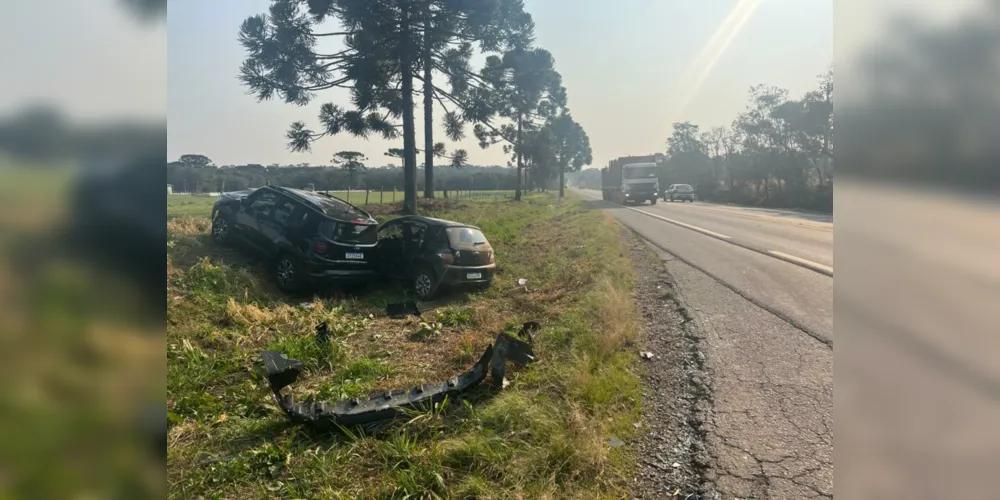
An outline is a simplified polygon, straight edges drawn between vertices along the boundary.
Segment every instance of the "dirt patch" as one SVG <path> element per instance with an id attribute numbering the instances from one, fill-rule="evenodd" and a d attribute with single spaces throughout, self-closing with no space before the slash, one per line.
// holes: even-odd
<path id="1" fill-rule="evenodd" d="M 711 462 L 705 450 L 705 423 L 712 408 L 710 380 L 704 368 L 704 359 L 686 307 L 679 300 L 660 253 L 631 231 L 623 230 L 636 276 L 636 302 L 643 319 L 644 332 L 639 342 L 639 352 L 652 353 L 652 359 L 639 356 L 644 369 L 642 434 L 635 444 L 639 468 L 635 481 L 634 496 L 638 498 L 685 498 L 689 499 L 716 498 L 706 478 Z"/>

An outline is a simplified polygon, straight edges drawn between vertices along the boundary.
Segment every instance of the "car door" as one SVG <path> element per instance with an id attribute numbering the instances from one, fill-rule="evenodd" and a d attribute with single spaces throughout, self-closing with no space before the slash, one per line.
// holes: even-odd
<path id="1" fill-rule="evenodd" d="M 245 241 L 255 250 L 264 255 L 268 254 L 266 241 L 261 231 L 260 220 L 270 217 L 278 200 L 279 194 L 268 189 L 261 189 L 250 196 L 237 214 L 235 224 Z"/>
<path id="2" fill-rule="evenodd" d="M 381 226 L 378 230 L 378 242 L 377 246 L 378 258 L 375 264 L 380 273 L 386 276 L 397 278 L 402 275 L 401 263 L 403 252 L 404 235 L 403 226 L 399 221 L 389 221 Z"/>
<path id="3" fill-rule="evenodd" d="M 401 258 L 400 261 L 401 270 L 405 272 L 415 270 L 418 261 L 421 255 L 428 229 L 427 224 L 417 221 L 407 221 L 403 223 L 403 232 L 404 238 Z"/>
<path id="4" fill-rule="evenodd" d="M 281 248 L 293 246 L 291 239 L 291 231 L 293 223 L 293 217 L 297 214 L 301 215 L 301 205 L 285 196 L 278 195 L 272 210 L 267 215 L 263 215 L 257 220 L 260 228 L 262 250 L 269 257 L 275 257 Z"/>

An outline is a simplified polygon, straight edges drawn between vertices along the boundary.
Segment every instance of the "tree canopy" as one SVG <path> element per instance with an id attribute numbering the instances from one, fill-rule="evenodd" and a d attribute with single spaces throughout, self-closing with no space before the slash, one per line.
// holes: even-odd
<path id="1" fill-rule="evenodd" d="M 460 138 L 459 126 L 465 121 L 484 122 L 493 114 L 487 102 L 489 92 L 469 82 L 476 75 L 467 69 L 473 42 L 478 42 L 483 51 L 530 44 L 534 25 L 519 0 L 494 0 L 475 2 L 448 0 L 273 0 L 268 14 L 249 17 L 240 28 L 240 41 L 249 55 L 241 68 L 240 79 L 260 101 L 276 97 L 297 105 L 308 105 L 321 91 L 337 88 L 350 88 L 353 109 L 348 110 L 331 102 L 320 105 L 318 133 L 301 122 L 293 123 L 287 134 L 289 148 L 295 151 L 309 150 L 312 141 L 344 131 L 365 139 L 375 133 L 387 139 L 403 138 L 402 156 L 406 178 L 405 210 L 416 213 L 416 151 L 414 116 L 414 79 L 423 79 L 425 96 L 425 126 L 432 135 L 429 97 L 434 97 L 445 107 L 443 97 L 462 112 L 445 111 L 445 124 L 449 137 Z M 333 52 L 320 52 L 318 40 L 325 37 L 339 37 L 346 48 Z M 425 144 L 428 184 L 432 184 L 434 140 L 428 135 Z M 433 83 L 433 72 L 445 73 L 452 89 L 445 91 Z M 329 22 L 339 25 L 330 31 L 319 28 Z"/>

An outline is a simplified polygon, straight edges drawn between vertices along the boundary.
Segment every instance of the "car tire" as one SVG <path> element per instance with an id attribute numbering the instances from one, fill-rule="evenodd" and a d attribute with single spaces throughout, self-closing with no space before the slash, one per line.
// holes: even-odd
<path id="1" fill-rule="evenodd" d="M 300 290 L 302 281 L 302 270 L 298 259 L 290 253 L 286 252 L 279 255 L 275 261 L 275 277 L 279 289 L 286 292 L 295 292 Z"/>
<path id="2" fill-rule="evenodd" d="M 656 198 L 652 198 L 650 201 L 651 206 L 652 205 L 656 205 L 657 204 L 657 200 Z"/>
<path id="3" fill-rule="evenodd" d="M 225 246 L 229 244 L 231 240 L 231 232 L 233 229 L 233 221 L 231 217 L 220 212 L 215 218 L 212 223 L 212 240 L 216 245 Z"/>
<path id="4" fill-rule="evenodd" d="M 419 300 L 428 300 L 432 298 L 437 291 L 439 283 L 434 271 L 427 266 L 421 266 L 414 275 L 412 284 L 414 292 Z"/>

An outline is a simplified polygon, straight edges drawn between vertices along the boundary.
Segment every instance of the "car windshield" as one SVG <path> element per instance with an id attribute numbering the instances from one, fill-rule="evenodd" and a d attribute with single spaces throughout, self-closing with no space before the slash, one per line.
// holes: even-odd
<path id="1" fill-rule="evenodd" d="M 658 171 L 657 166 L 626 166 L 625 171 L 625 179 L 637 179 L 654 178 L 658 177 Z"/>
<path id="2" fill-rule="evenodd" d="M 676 190 L 679 191 L 684 192 L 688 192 L 693 191 L 693 189 L 690 185 L 682 184 L 676 186 Z"/>
<path id="3" fill-rule="evenodd" d="M 446 229 L 449 241 L 454 247 L 460 248 L 464 247 L 469 248 L 479 247 L 486 244 L 487 240 L 485 236 L 480 230 L 469 227 L 452 227 Z"/>

